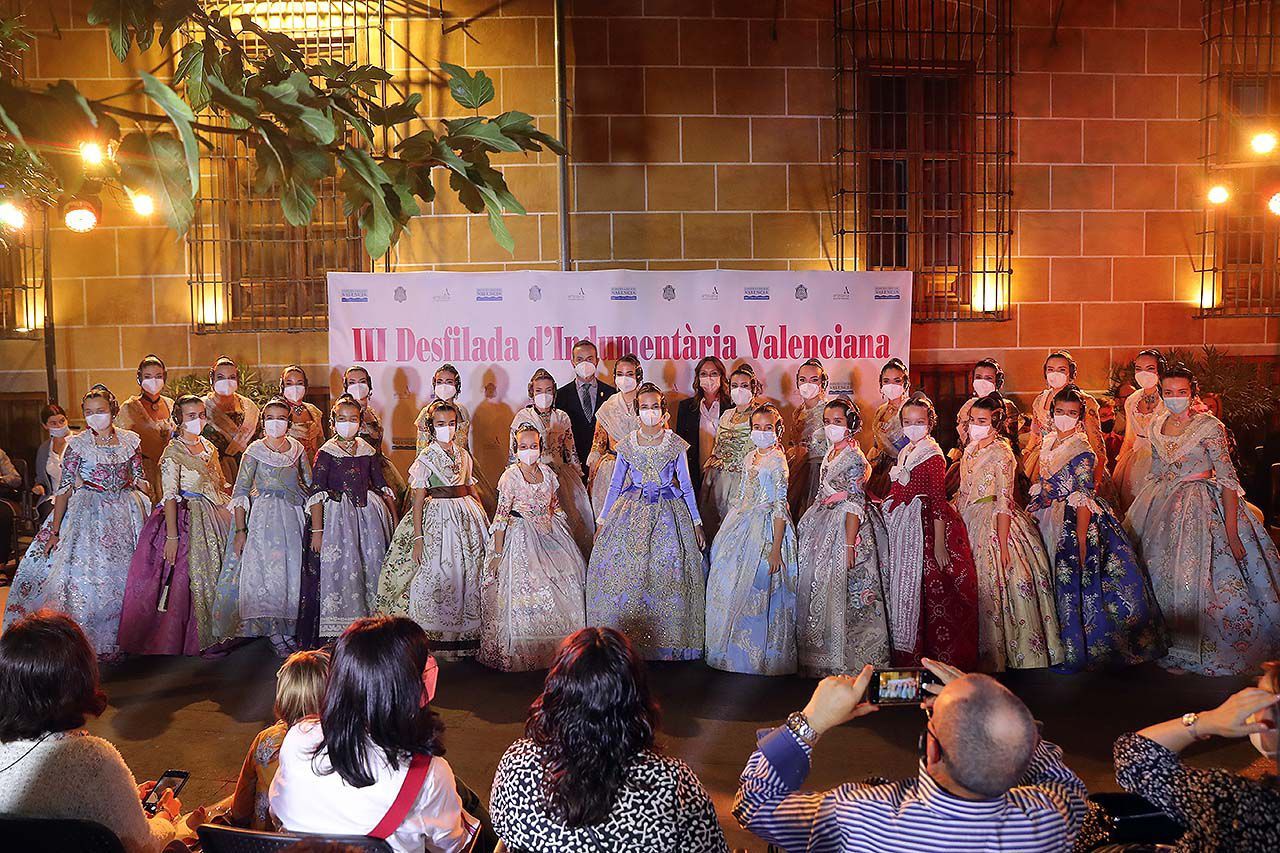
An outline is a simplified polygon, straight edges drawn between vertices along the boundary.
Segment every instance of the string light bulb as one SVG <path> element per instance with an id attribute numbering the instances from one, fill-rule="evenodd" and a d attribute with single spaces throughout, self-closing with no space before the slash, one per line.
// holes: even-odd
<path id="1" fill-rule="evenodd" d="M 0 224 L 12 230 L 20 230 L 25 224 L 25 214 L 23 210 L 11 201 L 0 203 Z"/>
<path id="2" fill-rule="evenodd" d="M 1280 192 L 1275 193 L 1277 194 L 1272 195 L 1267 204 L 1269 211 L 1274 214 L 1280 216 Z"/>
<path id="3" fill-rule="evenodd" d="M 132 195 L 132 204 L 135 212 L 139 215 L 145 217 L 149 217 L 155 213 L 155 204 L 153 199 L 150 195 L 143 193 L 137 193 Z"/>
<path id="4" fill-rule="evenodd" d="M 99 166 L 104 162 L 106 155 L 103 148 L 99 143 L 92 141 L 85 141 L 80 144 L 79 148 L 81 157 L 84 163 L 89 166 Z"/>
<path id="5" fill-rule="evenodd" d="M 86 233 L 92 231 L 99 223 L 99 210 L 93 203 L 85 199 L 72 199 L 64 208 L 64 223 L 69 230 L 78 233 Z"/>
<path id="6" fill-rule="evenodd" d="M 1277 136 L 1269 130 L 1255 134 L 1250 140 L 1250 144 L 1254 151 L 1260 154 L 1270 154 L 1277 146 Z"/>
<path id="7" fill-rule="evenodd" d="M 1223 185 L 1215 185 L 1208 190 L 1207 197 L 1208 201 L 1215 205 L 1221 205 L 1230 199 L 1230 193 L 1227 187 Z"/>

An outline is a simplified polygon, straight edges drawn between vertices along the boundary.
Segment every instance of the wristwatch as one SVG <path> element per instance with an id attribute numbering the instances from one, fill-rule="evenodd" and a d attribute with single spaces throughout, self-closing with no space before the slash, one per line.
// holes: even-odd
<path id="1" fill-rule="evenodd" d="M 1183 724 L 1189 731 L 1192 736 L 1197 740 L 1207 740 L 1210 735 L 1203 735 L 1198 732 L 1196 728 L 1199 716 L 1199 713 L 1191 712 L 1183 715 L 1181 719 Z"/>
<path id="2" fill-rule="evenodd" d="M 792 713 L 786 718 L 785 725 L 797 738 L 810 747 L 815 745 L 820 736 L 803 713 L 798 711 Z"/>

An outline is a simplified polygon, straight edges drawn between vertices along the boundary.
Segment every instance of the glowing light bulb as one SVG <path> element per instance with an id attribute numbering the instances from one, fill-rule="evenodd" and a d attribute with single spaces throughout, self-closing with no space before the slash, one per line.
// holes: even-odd
<path id="1" fill-rule="evenodd" d="M 1280 215 L 1280 191 L 1269 198 L 1267 205 L 1270 212 L 1276 215 Z"/>
<path id="2" fill-rule="evenodd" d="M 1277 146 L 1277 136 L 1273 133 L 1268 131 L 1256 134 L 1251 138 L 1250 143 L 1251 147 L 1259 154 L 1267 154 L 1273 151 Z"/>
<path id="3" fill-rule="evenodd" d="M 86 165 L 93 166 L 101 165 L 104 161 L 106 156 L 102 147 L 99 143 L 90 141 L 80 143 L 80 152 L 82 159 Z"/>
<path id="4" fill-rule="evenodd" d="M 67 205 L 64 211 L 64 222 L 67 228 L 78 233 L 86 233 L 93 230 L 98 225 L 98 214 L 96 209 L 86 201 L 73 201 Z"/>
<path id="5" fill-rule="evenodd" d="M 145 217 L 151 216 L 155 211 L 155 206 L 153 198 L 149 195 L 144 193 L 139 193 L 132 196 L 132 202 L 135 212 L 139 215 Z"/>
<path id="6" fill-rule="evenodd" d="M 1215 185 L 1208 190 L 1207 197 L 1208 201 L 1213 204 L 1218 205 L 1225 203 L 1230 197 L 1230 193 L 1227 187 L 1222 185 Z"/>
<path id="7" fill-rule="evenodd" d="M 0 203 L 0 223 L 6 227 L 15 230 L 21 229 L 25 224 L 25 213 L 16 205 L 11 202 L 6 202 Z"/>

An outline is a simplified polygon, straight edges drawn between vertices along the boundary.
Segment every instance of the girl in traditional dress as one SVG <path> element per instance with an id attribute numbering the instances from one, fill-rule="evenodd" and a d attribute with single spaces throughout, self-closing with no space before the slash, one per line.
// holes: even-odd
<path id="1" fill-rule="evenodd" d="M 310 492 L 311 466 L 301 442 L 288 435 L 292 408 L 287 401 L 275 397 L 263 407 L 263 437 L 251 443 L 242 458 L 230 505 L 234 515 L 234 532 L 226 552 L 216 595 L 214 632 L 221 638 L 269 636 L 278 655 L 294 652 L 302 590 L 306 524 L 305 505 Z"/>
<path id="2" fill-rule="evenodd" d="M 481 596 L 482 627 L 479 660 L 502 671 L 522 671 L 548 668 L 554 659 L 561 640 L 585 626 L 584 595 L 585 563 L 558 505 L 556 474 L 542 461 L 542 435 L 536 426 L 528 423 L 516 427 L 512 451 L 518 461 L 507 469 L 499 480 L 499 507 L 493 523 Z"/>
<path id="3" fill-rule="evenodd" d="M 539 368 L 532 376 L 527 390 L 533 403 L 517 412 L 511 424 L 510 439 L 514 445 L 514 430 L 522 424 L 529 423 L 539 428 L 543 436 L 543 460 L 557 475 L 559 504 L 567 519 L 571 530 L 584 558 L 589 558 L 593 545 L 596 528 L 595 518 L 575 447 L 571 421 L 567 413 L 554 407 L 556 388 L 554 377 L 545 369 Z M 515 461 L 515 456 L 510 456 L 509 465 Z"/>
<path id="4" fill-rule="evenodd" d="M 376 612 L 410 617 L 426 631 L 436 656 L 446 660 L 475 656 L 480 644 L 481 578 L 490 522 L 474 493 L 473 461 L 467 450 L 455 444 L 459 415 L 455 403 L 439 400 L 431 404 L 428 414 L 432 428 L 431 440 L 408 470 L 413 505 L 395 529 L 378 586 Z"/>
<path id="5" fill-rule="evenodd" d="M 136 432 L 141 440 L 140 449 L 144 468 L 150 488 L 149 498 L 158 501 L 162 492 L 160 477 L 160 458 L 167 448 L 173 435 L 173 399 L 160 394 L 167 380 L 167 367 L 157 355 L 149 354 L 140 361 L 136 375 L 140 393 L 127 398 L 121 405 L 115 421 L 117 428 Z"/>
<path id="6" fill-rule="evenodd" d="M 117 636 L 128 569 L 150 506 L 146 497 L 148 486 L 142 466 L 139 435 L 112 426 L 120 405 L 103 385 L 94 385 L 81 401 L 87 429 L 68 438 L 62 461 L 61 479 L 55 494 L 55 506 L 20 563 L 7 599 L 5 625 L 46 606 L 66 613 L 83 628 L 100 657 L 118 654 Z"/>
<path id="7" fill-rule="evenodd" d="M 335 401 L 330 414 L 333 435 L 316 454 L 307 506 L 311 520 L 310 567 L 316 569 L 317 608 L 303 606 L 305 617 L 298 633 L 310 646 L 320 638 L 336 638 L 356 619 L 373 614 L 378 584 L 393 526 L 394 493 L 383 479 L 381 462 L 371 445 L 358 436 L 363 409 L 353 397 L 344 393 Z M 311 625 L 311 613 L 318 612 L 318 625 Z"/>
<path id="8" fill-rule="evenodd" d="M 1133 362 L 1135 384 L 1138 389 L 1124 400 L 1125 426 L 1124 437 L 1112 476 L 1119 493 L 1118 512 L 1126 512 L 1145 484 L 1152 467 L 1152 450 L 1150 432 L 1153 421 L 1168 412 L 1163 403 L 1160 386 L 1160 376 L 1166 368 L 1165 358 L 1159 350 L 1147 349 L 1138 353 Z"/>
<path id="9" fill-rule="evenodd" d="M 1200 388 L 1192 371 L 1181 365 L 1165 370 L 1159 382 L 1165 410 L 1150 422 L 1151 473 L 1130 509 L 1127 520 L 1152 577 L 1156 597 L 1169 629 L 1171 649 L 1159 663 L 1167 668 L 1213 676 L 1253 672 L 1264 661 L 1280 656 L 1280 557 L 1264 526 L 1246 508 L 1238 476 L 1230 457 L 1224 424 L 1208 411 L 1194 412 Z"/>
<path id="10" fill-rule="evenodd" d="M 712 455 L 703 462 L 703 479 L 700 504 L 706 513 L 704 521 L 709 539 L 713 540 L 723 519 L 727 516 L 739 492 L 744 470 L 744 460 L 752 448 L 750 418 L 752 413 L 763 401 L 760 397 L 762 386 L 751 366 L 744 363 L 735 369 L 729 376 L 731 408 L 721 414 Z"/>
<path id="11" fill-rule="evenodd" d="M 954 497 L 959 488 L 960 474 L 960 461 L 969 442 L 968 432 L 969 412 L 976 401 L 1003 388 L 1005 376 L 999 362 L 991 358 L 985 358 L 978 361 L 973 368 L 971 384 L 974 395 L 966 400 L 957 414 L 957 444 L 948 454 L 947 491 L 948 497 Z M 1020 442 L 1018 432 L 1020 414 L 1015 402 L 1003 396 L 1004 412 L 997 430 L 1009 444 L 1017 460 L 1022 459 Z M 1014 501 L 1020 506 L 1025 505 L 1028 483 L 1019 465 L 1015 482 Z"/>
<path id="12" fill-rule="evenodd" d="M 119 630 L 119 645 L 123 651 L 137 654 L 196 655 L 216 644 L 213 620 L 215 593 L 232 524 L 228 490 L 215 446 L 202 436 L 207 421 L 203 399 L 194 395 L 184 395 L 174 404 L 172 423 L 179 429 L 160 458 L 161 484 L 160 502 L 144 526 L 130 566 Z"/>
<path id="13" fill-rule="evenodd" d="M 904 402 L 898 411 L 902 433 L 906 441 L 888 475 L 892 485 L 884 507 L 890 570 L 887 578 L 892 653 L 896 665 L 918 665 L 922 657 L 942 660 L 964 671 L 973 671 L 977 662 L 978 622 L 976 573 L 967 533 L 962 519 L 945 498 L 945 462 L 941 449 L 931 435 L 937 420 L 933 404 L 921 394 Z"/>
<path id="14" fill-rule="evenodd" d="M 279 395 L 289 403 L 291 408 L 291 417 L 289 435 L 302 443 L 308 460 L 314 462 L 317 453 L 324 440 L 323 415 L 317 407 L 304 399 L 308 391 L 309 383 L 305 371 L 299 365 L 290 365 L 282 371 L 279 384 Z"/>
<path id="15" fill-rule="evenodd" d="M 797 390 L 802 402 L 795 412 L 793 428 L 789 430 L 789 445 L 786 452 L 789 470 L 788 498 L 793 519 L 798 521 L 812 504 L 819 487 L 819 474 L 822 461 L 828 448 L 824 428 L 825 405 L 836 397 L 828 392 L 829 378 L 820 360 L 814 358 L 802 363 L 796 374 Z"/>
<path id="16" fill-rule="evenodd" d="M 1031 409 L 1032 423 L 1030 436 L 1023 448 L 1023 467 L 1029 483 L 1036 483 L 1039 479 L 1040 446 L 1045 435 L 1053 432 L 1053 401 L 1059 390 L 1075 382 L 1077 365 L 1070 353 L 1064 349 L 1049 354 L 1044 363 L 1044 374 L 1047 387 L 1033 401 Z M 1094 472 L 1096 493 L 1111 505 L 1119 499 L 1108 471 L 1105 438 L 1102 432 L 1097 399 L 1075 386 L 1084 401 L 1085 409 L 1082 426 L 1086 438 L 1097 460 Z"/>
<path id="17" fill-rule="evenodd" d="M 1142 662 L 1163 656 L 1166 645 L 1163 625 L 1148 576 L 1136 557 L 1132 545 L 1109 505 L 1095 494 L 1095 467 L 1099 463 L 1081 423 L 1087 411 L 1085 394 L 1071 384 L 1056 392 L 1048 417 L 1052 430 L 1037 444 L 1039 481 L 1032 487 L 1033 499 L 1027 508 L 1037 519 L 1053 570 L 1058 619 L 1064 654 L 1062 668 L 1069 671 Z"/>
<path id="18" fill-rule="evenodd" d="M 780 675 L 796 673 L 796 589 L 799 566 L 795 535 L 787 499 L 788 470 L 785 452 L 777 446 L 784 429 L 781 413 L 773 403 L 764 403 L 752 412 L 750 440 L 755 448 L 746 456 L 739 492 L 714 541 L 707 587 L 706 632 L 706 659 L 709 666 L 726 671 L 765 675 Z"/>
<path id="19" fill-rule="evenodd" d="M 829 448 L 822 460 L 815 499 L 798 526 L 799 574 L 797 589 L 797 645 L 799 673 L 816 678 L 851 672 L 866 664 L 889 666 L 890 656 L 886 597 L 881 574 L 888 571 L 887 535 L 879 508 L 865 494 L 864 485 L 869 473 L 868 463 L 855 438 L 862 426 L 858 408 L 848 399 L 836 398 L 823 406 L 824 438 Z"/>
<path id="20" fill-rule="evenodd" d="M 967 445 L 960 463 L 959 490 L 954 502 L 966 526 L 976 567 L 979 614 L 978 635 L 978 668 L 985 672 L 1000 672 L 1008 668 L 1039 668 L 1061 663 L 1063 655 L 1056 612 L 1055 590 L 1049 560 L 1035 522 L 1017 503 L 1015 485 L 1018 462 L 1004 434 L 1005 405 L 1001 395 L 994 391 L 973 401 L 966 416 Z"/>
<path id="21" fill-rule="evenodd" d="M 204 397 L 208 422 L 203 436 L 210 440 L 218 451 L 225 478 L 229 482 L 235 482 L 241 457 L 259 429 L 260 410 L 252 400 L 238 393 L 239 369 L 235 361 L 225 356 L 219 356 L 209 374 L 212 392 Z"/>
<path id="22" fill-rule="evenodd" d="M 613 378 L 618 392 L 605 400 L 596 412 L 593 442 L 587 461 L 589 471 L 588 487 L 593 508 L 597 514 L 602 510 L 608 491 L 616 458 L 616 447 L 619 442 L 640 427 L 635 402 L 636 390 L 643 379 L 643 372 L 638 357 L 627 353 L 616 361 L 613 368 Z"/>
<path id="23" fill-rule="evenodd" d="M 646 660 L 692 660 L 703 656 L 706 564 L 703 555 L 706 542 L 688 467 L 686 442 L 664 427 L 666 416 L 665 394 L 653 383 L 646 383 L 637 390 L 636 401 L 641 427 L 617 445 L 618 457 L 600 520 L 599 535 L 587 570 L 586 597 L 587 624 L 624 630 Z"/>
<path id="24" fill-rule="evenodd" d="M 402 506 L 408 491 L 408 486 L 404 478 L 383 450 L 384 428 L 376 409 L 371 404 L 373 386 L 370 374 L 363 366 L 355 365 L 345 371 L 343 377 L 344 393 L 349 394 L 362 406 L 362 417 L 359 436 L 367 442 L 377 453 L 385 482 L 395 492 L 397 507 Z"/>
<path id="25" fill-rule="evenodd" d="M 882 500 L 888 496 L 891 486 L 889 471 L 895 464 L 900 450 L 909 442 L 903 434 L 899 413 L 910 392 L 910 381 L 905 364 L 899 358 L 892 358 L 880 369 L 879 380 L 880 392 L 885 401 L 877 409 L 872 426 L 872 440 L 867 459 L 871 465 L 871 474 L 866 487 L 867 494 L 877 500 Z"/>
<path id="26" fill-rule="evenodd" d="M 461 374 L 454 365 L 445 362 L 433 374 L 433 400 L 451 401 L 456 407 L 459 415 L 458 434 L 455 438 L 455 443 L 472 453 L 473 463 L 476 457 L 471 444 L 472 430 L 472 419 L 468 409 L 457 399 L 462 391 Z M 495 488 L 488 480 L 480 466 L 477 462 L 474 469 L 476 495 L 487 512 L 492 512 L 496 505 L 497 500 Z M 421 453 L 430 441 L 431 426 L 427 413 L 430 403 L 421 409 L 414 422 L 417 430 L 416 452 Z"/>

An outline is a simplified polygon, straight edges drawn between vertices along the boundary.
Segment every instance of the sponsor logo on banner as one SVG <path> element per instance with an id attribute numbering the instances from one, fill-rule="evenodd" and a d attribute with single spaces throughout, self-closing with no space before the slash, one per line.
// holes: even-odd
<path id="1" fill-rule="evenodd" d="M 876 286 L 874 292 L 874 300 L 899 300 L 901 297 L 900 288 L 896 286 Z"/>
<path id="2" fill-rule="evenodd" d="M 832 297 L 833 301 L 849 301 L 851 297 L 850 289 L 846 286 L 832 293 Z"/>
<path id="3" fill-rule="evenodd" d="M 701 299 L 704 301 L 718 301 L 719 295 L 718 287 L 713 285 L 709 291 L 704 291 L 701 295 Z"/>
<path id="4" fill-rule="evenodd" d="M 364 288 L 343 288 L 340 292 L 340 302 L 345 303 L 368 303 L 369 299 L 368 290 Z"/>
<path id="5" fill-rule="evenodd" d="M 407 293 L 404 287 L 398 286 L 394 289 L 393 298 L 397 303 L 404 303 L 407 299 Z"/>
<path id="6" fill-rule="evenodd" d="M 615 301 L 637 301 L 637 291 L 635 287 L 627 286 L 615 286 L 611 288 L 610 300 Z"/>
<path id="7" fill-rule="evenodd" d="M 671 301 L 675 299 L 676 293 L 675 287 L 669 284 L 663 287 L 662 296 L 665 301 Z"/>
<path id="8" fill-rule="evenodd" d="M 476 289 L 475 300 L 478 302 L 499 302 L 503 301 L 503 289 L 494 287 L 481 287 Z"/>
<path id="9" fill-rule="evenodd" d="M 540 287 L 536 285 L 534 285 L 529 288 L 528 295 L 529 301 L 534 302 L 540 301 L 542 297 L 542 291 Z"/>
<path id="10" fill-rule="evenodd" d="M 743 297 L 745 301 L 768 301 L 770 298 L 770 288 L 767 286 L 749 286 L 744 288 L 744 295 Z"/>
<path id="11" fill-rule="evenodd" d="M 575 291 L 571 291 L 567 296 L 568 301 L 581 301 L 585 300 L 585 292 L 583 288 L 579 287 Z"/>
<path id="12" fill-rule="evenodd" d="M 452 298 L 449 291 L 446 287 L 441 293 L 433 295 L 433 302 L 441 303 L 444 302 L 450 302 Z"/>
<path id="13" fill-rule="evenodd" d="M 802 302 L 808 298 L 808 291 L 806 286 L 802 284 L 796 286 L 794 293 L 795 299 Z"/>

